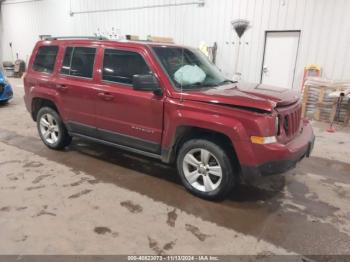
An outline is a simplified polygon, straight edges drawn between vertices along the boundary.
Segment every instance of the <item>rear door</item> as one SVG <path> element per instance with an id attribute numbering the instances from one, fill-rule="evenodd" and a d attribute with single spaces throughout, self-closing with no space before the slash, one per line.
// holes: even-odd
<path id="1" fill-rule="evenodd" d="M 137 91 L 133 89 L 132 82 L 133 75 L 138 74 L 148 74 L 153 73 L 150 61 L 147 61 L 147 55 L 140 50 L 136 49 L 123 49 L 107 48 L 103 51 L 101 63 L 101 85 L 99 86 L 98 97 L 96 104 L 96 108 L 97 112 L 96 121 L 98 129 L 98 134 L 101 139 L 111 142 L 153 153 L 160 153 L 160 148 L 163 125 L 163 97 L 156 96 L 152 91 Z"/>
<path id="2" fill-rule="evenodd" d="M 61 64 L 56 80 L 56 88 L 60 93 L 62 108 L 66 117 L 64 120 L 70 132 L 91 136 L 96 136 L 96 120 L 95 122 L 96 108 L 95 104 L 96 96 L 95 86 L 96 82 L 94 68 L 98 47 L 94 45 L 94 47 L 81 45 L 77 46 L 64 46 L 64 53 Z"/>

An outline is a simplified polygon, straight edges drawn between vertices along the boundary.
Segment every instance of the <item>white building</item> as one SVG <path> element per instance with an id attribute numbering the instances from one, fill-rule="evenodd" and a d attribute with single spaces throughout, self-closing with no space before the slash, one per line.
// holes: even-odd
<path id="1" fill-rule="evenodd" d="M 197 46 L 203 41 L 211 46 L 215 41 L 218 45 L 217 64 L 227 77 L 232 77 L 234 73 L 235 58 L 237 54 L 238 37 L 232 28 L 231 21 L 244 18 L 250 22 L 250 27 L 242 37 L 239 61 L 237 71 L 242 73 L 242 79 L 253 82 L 284 83 L 284 85 L 300 88 L 305 64 L 320 64 L 324 77 L 339 80 L 350 80 L 350 0 L 146 0 L 6 0 L 1 3 L 0 40 L 0 59 L 10 60 L 18 54 L 21 59 L 27 60 L 39 35 L 92 35 L 97 32 L 116 32 L 122 35 L 130 34 L 144 37 L 151 35 L 173 37 L 176 43 Z M 278 33 L 268 33 L 271 31 L 278 31 Z M 12 51 L 9 45 L 11 41 Z"/>

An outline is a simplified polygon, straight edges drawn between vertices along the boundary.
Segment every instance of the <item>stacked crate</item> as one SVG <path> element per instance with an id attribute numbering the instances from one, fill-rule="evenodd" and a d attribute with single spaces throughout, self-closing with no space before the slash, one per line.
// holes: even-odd
<path id="1" fill-rule="evenodd" d="M 305 117 L 319 121 L 332 122 L 333 120 L 338 123 L 345 125 L 349 125 L 350 115 L 350 95 L 343 96 L 342 102 L 338 107 L 337 105 L 338 99 L 335 97 L 331 97 L 330 94 L 336 91 L 345 91 L 350 89 L 350 82 L 335 82 L 318 78 L 309 78 L 305 83 L 303 95 L 302 114 Z"/>

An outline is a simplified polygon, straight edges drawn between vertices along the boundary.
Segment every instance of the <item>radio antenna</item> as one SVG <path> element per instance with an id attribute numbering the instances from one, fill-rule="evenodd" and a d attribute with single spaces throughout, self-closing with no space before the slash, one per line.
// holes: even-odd
<path id="1" fill-rule="evenodd" d="M 182 46 L 181 62 L 181 67 L 185 66 L 184 65 L 184 47 Z M 180 91 L 181 89 L 180 97 L 180 101 L 183 102 L 183 81 L 181 81 L 180 86 L 181 84 Z"/>
<path id="2" fill-rule="evenodd" d="M 182 50 L 181 55 L 181 67 L 185 66 L 184 65 L 184 45 L 183 47 L 184 43 L 184 30 L 182 30 L 182 42 L 181 49 L 182 47 L 181 52 Z M 182 82 L 181 80 L 180 87 L 180 102 L 183 103 L 183 81 Z M 185 17 L 183 17 L 182 22 L 183 20 L 183 24 L 182 28 L 186 28 L 184 24 L 185 18 Z M 182 12 L 183 14 L 185 16 L 185 12 Z M 176 0 L 176 4 L 177 4 L 177 0 Z M 183 75 L 183 71 L 182 69 L 182 73 Z M 182 80 L 183 80 L 183 76 L 182 78 L 181 76 Z"/>

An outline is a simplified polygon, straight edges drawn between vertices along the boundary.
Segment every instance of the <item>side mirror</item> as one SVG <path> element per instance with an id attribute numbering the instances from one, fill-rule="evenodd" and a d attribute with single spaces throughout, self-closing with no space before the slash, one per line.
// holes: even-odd
<path id="1" fill-rule="evenodd" d="M 159 85 L 158 81 L 155 76 L 151 74 L 146 74 L 148 75 L 134 75 L 133 78 L 133 86 L 134 90 L 143 91 L 151 91 L 156 95 L 161 96 L 162 94 L 162 90 Z"/>

